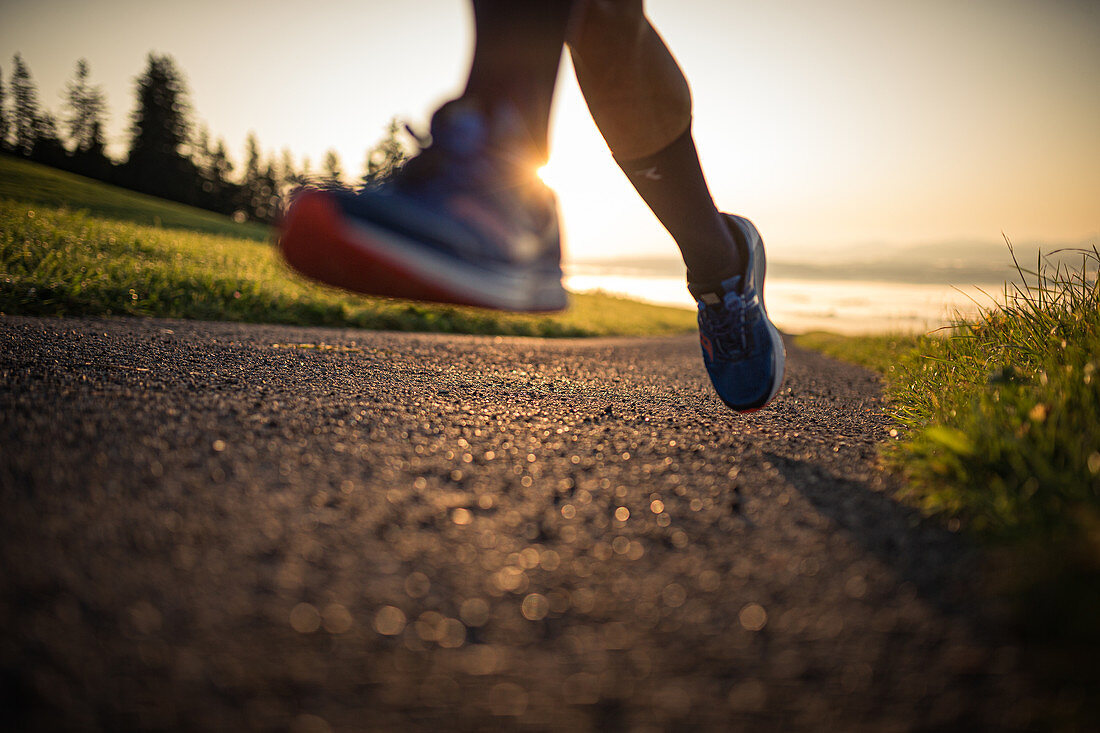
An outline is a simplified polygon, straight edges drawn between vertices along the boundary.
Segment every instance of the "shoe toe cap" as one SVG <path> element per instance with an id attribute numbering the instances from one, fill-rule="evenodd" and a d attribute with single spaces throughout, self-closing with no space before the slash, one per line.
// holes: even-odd
<path id="1" fill-rule="evenodd" d="M 711 366 L 710 372 L 713 385 L 720 398 L 731 408 L 740 410 L 761 407 L 770 397 L 775 378 L 774 360 L 770 353 L 737 362 L 720 362 Z"/>
<path id="2" fill-rule="evenodd" d="M 706 359 L 706 366 L 717 394 L 732 409 L 742 411 L 760 408 L 771 399 L 776 388 L 778 373 L 782 368 L 783 357 L 776 354 L 777 345 L 766 322 L 760 322 L 753 334 L 753 346 L 749 354 L 741 355 L 734 359 Z"/>

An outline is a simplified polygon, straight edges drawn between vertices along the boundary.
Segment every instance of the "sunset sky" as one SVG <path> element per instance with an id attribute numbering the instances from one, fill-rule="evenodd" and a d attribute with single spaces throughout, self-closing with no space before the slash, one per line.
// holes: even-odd
<path id="1" fill-rule="evenodd" d="M 885 245 L 998 239 L 1003 231 L 1017 241 L 1100 244 L 1100 2 L 1089 0 L 930 0 L 918 3 L 863 0 L 751 2 L 724 0 L 649 0 L 648 13 L 687 73 L 695 99 L 695 132 L 704 167 L 721 208 L 753 217 L 775 253 L 789 259 L 822 257 L 858 245 L 876 253 Z M 472 44 L 471 10 L 463 0 L 407 2 L 175 2 L 4 1 L 0 8 L 0 67 L 9 86 L 14 52 L 23 53 L 47 109 L 60 112 L 62 91 L 78 58 L 84 57 L 109 98 L 111 151 L 123 153 L 135 79 L 149 50 L 172 55 L 187 75 L 195 114 L 238 155 L 250 129 L 272 153 L 288 146 L 298 157 L 309 156 L 316 171 L 327 148 L 337 149 L 348 172 L 360 174 L 364 153 L 393 115 L 424 125 L 433 107 L 461 89 Z M 672 254 L 675 247 L 615 167 L 591 121 L 566 62 L 556 103 L 550 177 L 561 196 L 569 256 L 576 260 L 632 254 Z"/>

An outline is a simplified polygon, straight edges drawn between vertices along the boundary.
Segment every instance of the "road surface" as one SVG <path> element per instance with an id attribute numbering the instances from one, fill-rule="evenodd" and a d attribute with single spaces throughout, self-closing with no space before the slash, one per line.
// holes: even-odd
<path id="1" fill-rule="evenodd" d="M 974 599 L 975 557 L 964 541 L 897 503 L 875 456 L 891 427 L 873 374 L 790 346 L 786 383 L 773 406 L 747 417 L 730 413 L 711 392 L 693 339 L 536 340 L 133 319 L 44 319 L 4 317 L 0 319 L 0 554 L 3 704 L 19 729 L 352 731 L 357 730 L 986 730 L 1028 728 L 1037 709 L 1021 652 Z"/>

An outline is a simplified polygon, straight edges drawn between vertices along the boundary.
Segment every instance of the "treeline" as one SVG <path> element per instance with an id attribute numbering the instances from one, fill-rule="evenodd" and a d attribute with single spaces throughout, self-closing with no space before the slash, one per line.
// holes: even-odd
<path id="1" fill-rule="evenodd" d="M 129 120 L 127 157 L 117 162 L 106 153 L 105 131 L 107 104 L 103 89 L 91 83 L 88 62 L 80 59 L 64 91 L 64 111 L 59 117 L 40 107 L 38 93 L 27 66 L 18 52 L 13 59 L 13 70 L 7 86 L 0 68 L 0 151 L 145 193 L 244 219 L 272 222 L 289 192 L 304 184 L 348 188 L 337 152 L 329 150 L 317 175 L 310 171 L 308 158 L 298 167 L 291 152 L 285 148 L 279 157 L 263 152 L 254 133 L 248 135 L 239 171 L 228 156 L 224 138 L 214 139 L 205 125 L 196 125 L 184 76 L 170 56 L 150 53 L 135 85 L 135 104 Z M 377 181 L 399 166 L 407 155 L 396 120 L 381 143 L 367 152 L 361 186 Z"/>

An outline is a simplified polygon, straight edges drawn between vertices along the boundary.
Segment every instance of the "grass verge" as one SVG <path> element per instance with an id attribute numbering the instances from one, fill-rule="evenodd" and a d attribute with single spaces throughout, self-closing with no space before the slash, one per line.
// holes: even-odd
<path id="1" fill-rule="evenodd" d="M 274 237 L 271 227 L 249 222 L 239 223 L 219 214 L 145 195 L 28 161 L 0 154 L 0 199 L 9 199 L 51 208 L 83 211 L 97 217 L 171 229 L 183 229 L 258 241 L 269 241 Z"/>
<path id="2" fill-rule="evenodd" d="M 960 322 L 942 336 L 850 338 L 814 333 L 801 338 L 800 344 L 876 369 L 885 375 L 888 398 L 903 429 L 902 439 L 887 448 L 885 460 L 907 476 L 906 499 L 950 526 L 967 529 L 992 547 L 1001 571 L 996 574 L 999 589 L 1013 595 L 1034 632 L 1100 644 L 1100 486 L 1100 284 L 1097 279 L 1100 251 L 1080 251 L 1080 266 L 1052 265 L 1040 258 L 1034 270 L 1019 268 L 1020 283 L 1006 285 L 1003 306 L 988 308 L 971 322 Z"/>
<path id="3" fill-rule="evenodd" d="M 1100 251 L 1080 251 L 1080 266 L 1052 265 L 1040 258 L 1034 270 L 1019 268 L 1020 284 L 1005 285 L 1004 306 L 989 308 L 971 322 L 961 322 L 939 336 L 898 336 L 859 338 L 809 333 L 799 344 L 875 369 L 885 376 L 886 394 L 902 429 L 899 438 L 884 450 L 885 463 L 907 477 L 904 500 L 981 540 L 988 551 L 987 591 L 1011 603 L 1022 635 L 1036 643 L 1033 660 L 1048 682 L 1059 689 L 1057 708 L 1048 711 L 1050 728 L 1073 730 L 1097 712 L 1093 692 L 1100 679 L 1094 660 L 1100 639 L 1100 424 Z"/>
<path id="4" fill-rule="evenodd" d="M 930 346 L 932 337 L 906 334 L 872 335 L 854 337 L 825 332 L 812 332 L 796 337 L 796 343 L 804 348 L 814 350 L 844 361 L 866 367 L 886 376 L 890 376 L 897 372 L 903 361 L 914 358 L 920 348 Z"/>
<path id="5" fill-rule="evenodd" d="M 362 297 L 314 284 L 289 271 L 269 243 L 198 231 L 169 229 L 95 217 L 89 214 L 12 201 L 0 201 L 0 313 L 35 315 L 127 315 L 465 333 L 546 336 L 655 335 L 689 332 L 695 327 L 693 312 L 650 305 L 604 295 L 571 295 L 569 308 L 561 314 L 535 316 Z"/>
<path id="6" fill-rule="evenodd" d="M 1067 540 L 1087 542 L 1091 564 L 1100 569 L 1100 316 L 1099 252 L 1082 250 L 1079 268 L 1046 264 L 1041 258 L 1034 270 L 1020 268 L 1021 283 L 1005 286 L 1004 305 L 986 309 L 972 322 L 960 322 L 942 335 L 850 337 L 816 333 L 800 337 L 799 344 L 875 369 L 886 377 L 886 393 L 906 434 L 887 454 L 887 460 L 907 473 L 908 498 L 924 510 L 997 543 L 1062 545 Z"/>
<path id="7" fill-rule="evenodd" d="M 1095 275 L 1100 253 L 1083 251 L 1081 268 L 1047 267 L 1041 260 L 1035 270 L 1021 270 L 1022 283 L 1006 289 L 1004 307 L 987 310 L 974 322 L 958 325 L 949 338 L 929 341 L 934 347 L 894 388 L 900 419 L 917 430 L 899 449 L 914 481 L 913 490 L 925 510 L 956 517 L 974 530 L 993 538 L 1011 541 L 1036 537 L 1055 541 L 1093 531 L 1100 522 L 1100 324 L 1100 286 Z"/>

